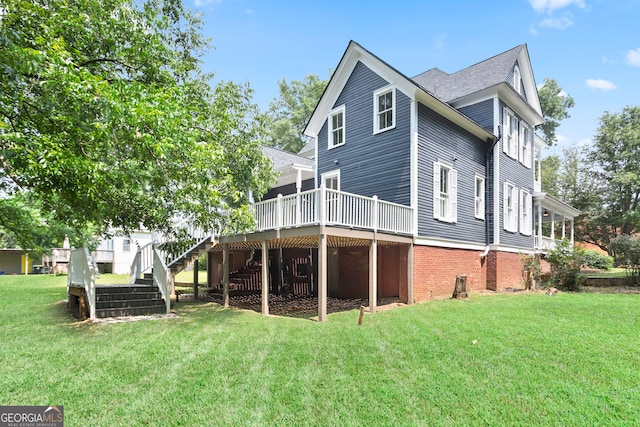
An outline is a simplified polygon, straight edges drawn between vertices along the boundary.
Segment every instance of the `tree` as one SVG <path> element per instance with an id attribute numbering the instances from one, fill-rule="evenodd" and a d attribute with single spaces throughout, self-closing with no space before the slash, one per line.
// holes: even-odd
<path id="1" fill-rule="evenodd" d="M 618 235 L 632 235 L 640 231 L 640 107 L 626 107 L 619 113 L 605 112 L 601 118 L 593 146 L 587 149 L 586 157 L 589 176 L 595 183 L 590 192 L 590 211 L 583 231 L 586 241 L 595 243 L 612 254 L 611 242 Z"/>
<path id="2" fill-rule="evenodd" d="M 307 142 L 303 135 L 303 131 L 317 104 L 329 80 L 322 80 L 316 75 L 311 74 L 306 76 L 303 81 L 293 80 L 288 84 L 285 78 L 278 82 L 279 90 L 279 97 L 274 99 L 271 103 L 267 115 L 269 121 L 268 128 L 269 136 L 267 140 L 267 144 L 287 151 L 296 153 L 302 149 Z"/>
<path id="3" fill-rule="evenodd" d="M 249 225 L 247 192 L 260 196 L 267 190 L 273 173 L 268 161 L 262 157 L 259 141 L 264 127 L 256 107 L 250 103 L 251 92 L 248 87 L 223 81 L 213 90 L 208 83 L 211 76 L 201 73 L 199 59 L 209 46 L 209 41 L 201 36 L 201 19 L 184 8 L 180 0 L 72 0 L 65 2 L 41 0 L 3 0 L 0 19 L 0 183 L 5 198 L 28 190 L 52 218 L 73 225 L 96 224 L 102 232 L 109 227 L 121 228 L 126 232 L 141 227 L 168 232 L 175 216 L 193 215 L 194 221 L 208 228 L 240 229 Z M 5 230 L 21 233 L 20 225 L 9 221 L 1 224 Z"/>
<path id="4" fill-rule="evenodd" d="M 575 106 L 573 98 L 569 95 L 564 93 L 562 89 L 554 79 L 545 78 L 544 83 L 538 90 L 538 94 L 542 111 L 545 121 L 538 129 L 542 132 L 542 136 L 549 145 L 553 145 L 557 141 L 556 130 L 560 124 L 560 121 L 570 117 L 570 115 L 567 110 Z"/>

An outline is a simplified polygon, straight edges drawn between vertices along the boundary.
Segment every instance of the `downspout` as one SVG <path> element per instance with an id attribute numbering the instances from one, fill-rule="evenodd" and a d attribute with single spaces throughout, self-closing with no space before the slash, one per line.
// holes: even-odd
<path id="1" fill-rule="evenodd" d="M 494 149 L 498 143 L 502 138 L 502 126 L 499 127 L 500 132 L 497 138 L 493 138 L 493 142 L 485 153 L 485 182 L 488 177 L 489 165 L 491 156 Z M 480 255 L 480 259 L 484 260 L 488 253 L 490 249 L 490 245 L 489 241 L 490 231 L 488 218 L 486 214 L 487 210 L 488 203 L 488 199 L 489 198 L 485 197 L 485 226 L 486 246 L 482 254 Z M 487 187 L 485 184 L 485 194 Z M 495 218 L 495 212 L 492 212 Z M 496 197 L 495 193 L 493 197 Z"/>

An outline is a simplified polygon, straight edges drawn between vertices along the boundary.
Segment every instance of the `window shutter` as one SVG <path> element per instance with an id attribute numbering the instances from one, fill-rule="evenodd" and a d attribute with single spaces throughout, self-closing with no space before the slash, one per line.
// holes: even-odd
<path id="1" fill-rule="evenodd" d="M 520 126 L 519 132 L 518 135 L 518 153 L 517 157 L 519 162 L 524 162 L 523 150 L 525 141 L 524 140 L 524 126 Z"/>
<path id="2" fill-rule="evenodd" d="M 508 205 L 508 198 L 507 196 L 508 186 L 506 182 L 503 185 L 503 227 L 505 230 L 509 230 L 509 224 Z"/>
<path id="3" fill-rule="evenodd" d="M 525 203 L 526 199 L 525 198 L 525 194 L 524 190 L 520 190 L 519 193 L 519 203 L 520 207 L 519 212 L 519 226 L 520 232 L 521 234 L 525 234 L 524 229 L 525 231 L 525 215 L 524 217 Z"/>
<path id="4" fill-rule="evenodd" d="M 503 127 L 502 132 L 503 136 L 502 140 L 503 150 L 504 153 L 509 154 L 509 139 L 508 135 L 510 135 L 511 130 L 510 121 L 510 117 L 505 107 L 503 110 Z"/>
<path id="5" fill-rule="evenodd" d="M 527 217 L 528 219 L 527 223 L 525 224 L 526 228 L 525 227 L 526 232 L 525 234 L 529 236 L 532 234 L 532 221 L 533 217 L 532 202 L 532 195 L 527 193 L 526 198 L 526 204 L 525 208 L 527 209 L 528 215 Z"/>
<path id="6" fill-rule="evenodd" d="M 514 188 L 514 193 L 512 198 L 513 204 L 513 213 L 511 217 L 512 222 L 511 223 L 511 231 L 516 232 L 518 229 L 518 215 L 519 211 L 518 198 L 517 196 L 518 190 Z"/>
<path id="7" fill-rule="evenodd" d="M 434 162 L 433 173 L 433 214 L 434 218 L 439 219 L 441 214 L 440 211 L 440 166 L 438 162 Z"/>
<path id="8" fill-rule="evenodd" d="M 533 129 L 530 128 L 528 133 L 529 141 L 526 141 L 525 156 L 525 165 L 527 168 L 531 168 L 532 162 L 532 158 L 533 136 Z"/>
<path id="9" fill-rule="evenodd" d="M 450 172 L 450 178 L 451 176 L 450 183 L 451 186 L 450 191 L 450 199 L 449 197 L 451 208 L 451 214 L 449 220 L 452 222 L 457 222 L 457 170 L 451 169 Z"/>
<path id="10" fill-rule="evenodd" d="M 519 158 L 518 157 L 517 150 L 518 152 L 518 140 L 519 142 L 518 133 L 518 124 L 519 122 L 517 118 L 513 118 L 512 128 L 513 128 L 511 143 L 512 143 L 511 150 L 511 156 L 515 159 Z"/>

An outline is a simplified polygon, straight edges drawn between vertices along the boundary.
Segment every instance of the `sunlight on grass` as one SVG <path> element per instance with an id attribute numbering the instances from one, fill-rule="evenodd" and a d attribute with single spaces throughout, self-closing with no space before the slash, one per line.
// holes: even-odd
<path id="1" fill-rule="evenodd" d="M 564 293 L 551 297 L 540 294 L 473 296 L 466 300 L 444 300 L 366 315 L 362 326 L 357 327 L 358 310 L 331 314 L 327 323 L 284 317 L 265 317 L 253 312 L 225 308 L 210 302 L 189 302 L 176 305 L 179 318 L 114 324 L 79 322 L 67 314 L 64 304 L 66 277 L 0 277 L 1 349 L 0 401 L 4 405 L 64 405 L 67 425 L 115 426 L 152 425 L 633 425 L 640 421 L 640 334 L 640 295 Z"/>

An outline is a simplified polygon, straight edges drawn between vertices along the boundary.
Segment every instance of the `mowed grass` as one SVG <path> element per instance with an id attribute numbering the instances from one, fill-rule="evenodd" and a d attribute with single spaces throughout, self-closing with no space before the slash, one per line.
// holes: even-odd
<path id="1" fill-rule="evenodd" d="M 0 405 L 64 405 L 66 426 L 344 425 L 489 425 L 552 425 L 571 426 L 640 424 L 640 295 L 577 293 L 474 296 L 466 300 L 442 300 L 366 315 L 362 326 L 357 326 L 358 311 L 331 314 L 327 323 L 292 318 L 270 317 L 202 302 L 181 303 L 175 308 L 180 318 L 112 324 L 78 322 L 67 314 L 64 303 L 66 278 L 46 276 L 0 276 Z"/>

